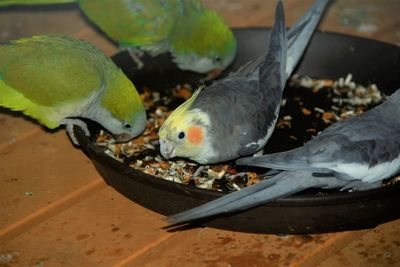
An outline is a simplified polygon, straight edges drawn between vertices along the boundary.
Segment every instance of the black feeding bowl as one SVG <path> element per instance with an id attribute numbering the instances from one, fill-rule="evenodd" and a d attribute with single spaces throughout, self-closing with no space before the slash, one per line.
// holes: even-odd
<path id="1" fill-rule="evenodd" d="M 400 183 L 376 189 L 360 192 L 343 192 L 337 191 L 321 194 L 300 193 L 289 197 L 283 198 L 243 212 L 219 216 L 202 221 L 201 225 L 244 232 L 284 234 L 320 233 L 369 228 L 388 221 L 400 218 L 400 209 L 396 206 L 400 201 Z M 374 82 L 388 94 L 400 87 L 400 47 L 376 41 L 333 33 L 316 33 L 295 73 L 315 77 L 337 79 L 352 73 L 356 83 L 367 85 Z M 218 191 L 202 189 L 189 185 L 184 185 L 158 178 L 133 169 L 105 154 L 104 149 L 95 145 L 93 139 L 86 138 L 79 129 L 75 128 L 77 137 L 83 150 L 90 156 L 95 167 L 106 182 L 126 197 L 143 206 L 159 213 L 169 215 L 197 206 L 226 194 Z M 155 90 L 165 90 L 176 84 L 185 83 L 195 84 L 203 76 L 177 70 L 171 62 L 168 55 L 163 55 L 154 60 L 144 58 L 147 67 L 138 71 L 127 53 L 122 52 L 115 55 L 113 59 L 135 83 L 139 88 L 147 86 Z M 248 61 L 264 54 L 267 41 L 268 29 L 253 28 L 249 29 L 238 29 L 234 31 L 238 41 L 238 54 L 236 60 L 227 72 L 236 69 Z M 91 126 L 90 129 L 94 136 L 98 131 L 97 126 Z"/>

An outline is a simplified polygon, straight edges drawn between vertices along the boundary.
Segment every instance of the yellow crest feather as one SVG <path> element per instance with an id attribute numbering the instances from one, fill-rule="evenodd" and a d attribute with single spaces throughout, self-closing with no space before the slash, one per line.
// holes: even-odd
<path id="1" fill-rule="evenodd" d="M 193 95 L 176 109 L 173 111 L 169 117 L 170 118 L 174 120 L 177 119 L 192 106 L 193 103 L 200 93 L 204 87 L 205 86 L 200 86 L 193 94 Z"/>
<path id="2" fill-rule="evenodd" d="M 192 96 L 177 108 L 173 111 L 164 123 L 162 128 L 169 127 L 170 128 L 175 128 L 179 126 L 180 125 L 182 125 L 185 120 L 184 115 L 192 105 L 193 104 L 195 100 L 204 88 L 204 86 L 200 86 L 192 95 Z M 160 135 L 160 136 L 164 134 L 161 128 Z"/>

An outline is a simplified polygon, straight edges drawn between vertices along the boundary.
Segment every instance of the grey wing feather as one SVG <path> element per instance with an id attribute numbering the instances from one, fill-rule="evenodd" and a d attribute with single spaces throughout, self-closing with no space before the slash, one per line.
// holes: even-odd
<path id="1" fill-rule="evenodd" d="M 286 57 L 287 51 L 285 23 L 284 13 L 283 6 L 281 1 L 279 1 L 276 8 L 274 25 L 271 30 L 268 40 L 269 44 L 268 43 L 267 54 L 260 57 L 254 60 L 248 62 L 237 70 L 229 75 L 228 77 L 241 76 L 245 76 L 253 73 L 261 66 L 269 67 L 267 62 L 271 60 L 275 52 L 278 52 L 278 55 L 285 52 L 285 59 Z M 273 45 L 274 41 L 275 43 L 279 42 L 283 47 L 279 47 Z"/>
<path id="2" fill-rule="evenodd" d="M 175 225 L 184 223 L 208 217 L 219 214 L 236 212 L 254 207 L 278 198 L 284 197 L 299 192 L 308 188 L 315 187 L 331 188 L 344 186 L 346 182 L 341 181 L 333 177 L 327 178 L 320 178 L 312 176 L 310 172 L 282 172 L 272 178 L 253 185 L 239 191 L 234 192 L 210 202 L 186 211 L 168 217 L 168 221 Z"/>
<path id="3" fill-rule="evenodd" d="M 215 82 L 205 90 L 202 91 L 191 108 L 201 108 L 207 105 L 207 112 L 212 115 L 211 120 L 217 122 L 220 127 L 213 127 L 213 136 L 222 136 L 229 139 L 233 145 L 227 149 L 234 151 L 236 157 L 249 155 L 258 151 L 261 146 L 256 142 L 263 138 L 276 120 L 278 110 L 286 77 L 285 73 L 286 51 L 286 36 L 284 14 L 282 3 L 278 3 L 274 27 L 271 33 L 270 44 L 264 65 L 269 65 L 257 70 L 249 76 L 230 76 Z M 216 141 L 214 145 L 217 149 L 226 150 L 225 143 Z M 236 112 L 219 112 L 224 108 L 228 109 L 234 106 Z M 217 105 L 213 105 L 209 103 L 220 103 Z M 247 130 L 246 134 L 243 134 L 245 128 Z M 225 132 L 229 129 L 229 133 Z M 250 144 L 254 141 L 254 145 Z"/>
<path id="4" fill-rule="evenodd" d="M 265 90 L 269 87 L 276 87 L 281 88 L 276 92 L 279 92 L 279 99 L 284 88 L 287 78 L 285 74 L 287 54 L 287 44 L 285 24 L 285 18 L 284 13 L 283 6 L 282 2 L 278 2 L 275 15 L 275 19 L 273 27 L 270 35 L 267 53 L 263 62 L 260 66 L 259 71 L 259 86 L 261 90 Z"/>
<path id="5" fill-rule="evenodd" d="M 392 96 L 383 103 L 368 111 L 360 115 L 334 124 L 326 129 L 316 138 L 310 141 L 309 149 L 315 151 L 327 146 L 325 143 L 333 142 L 325 155 L 329 156 L 324 160 L 336 162 L 357 163 L 367 164 L 371 167 L 383 162 L 389 162 L 399 157 L 400 137 L 400 122 L 398 118 L 400 111 L 399 105 L 400 99 L 400 90 L 397 90 Z M 313 161 L 317 162 L 320 157 L 315 156 Z"/>
<path id="6" fill-rule="evenodd" d="M 307 154 L 303 146 L 294 150 L 272 154 L 269 154 L 257 157 L 251 157 L 241 158 L 236 161 L 236 164 L 241 165 L 254 166 L 273 169 L 279 170 L 292 171 L 308 171 L 322 173 L 331 173 L 332 171 L 328 169 L 324 168 L 317 168 L 312 166 L 308 160 Z"/>
<path id="7" fill-rule="evenodd" d="M 329 168 L 332 168 L 341 163 L 351 163 L 366 164 L 372 167 L 383 162 L 390 162 L 399 156 L 400 138 L 400 123 L 397 118 L 400 111 L 398 104 L 400 101 L 400 89 L 384 103 L 358 116 L 333 124 L 303 146 L 289 151 L 256 157 L 250 157 L 238 159 L 236 163 L 240 165 L 244 165 L 257 166 L 282 170 L 294 170 L 327 173 L 331 172 Z M 315 163 L 321 166 L 321 162 L 325 167 L 315 167 Z"/>
<path id="8" fill-rule="evenodd" d="M 264 133 L 257 139 L 250 139 L 256 141 L 269 134 L 269 129 L 274 126 L 278 113 L 283 90 L 287 79 L 286 78 L 285 70 L 286 66 L 286 55 L 287 51 L 285 21 L 284 12 L 282 2 L 279 1 L 277 6 L 274 24 L 270 35 L 267 55 L 258 70 L 258 74 L 257 91 L 262 93 L 262 108 L 258 109 L 258 112 L 261 116 L 259 125 L 265 125 L 265 129 L 260 129 L 259 133 Z M 238 154 L 241 156 L 253 153 L 260 149 L 260 145 L 256 143 L 250 144 L 248 140 L 239 147 Z"/>

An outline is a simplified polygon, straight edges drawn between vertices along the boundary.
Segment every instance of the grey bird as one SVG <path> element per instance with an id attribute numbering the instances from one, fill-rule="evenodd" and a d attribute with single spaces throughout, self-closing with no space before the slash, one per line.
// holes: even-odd
<path id="1" fill-rule="evenodd" d="M 269 43 L 266 55 L 245 65 L 237 71 L 205 88 L 195 92 L 193 96 L 174 111 L 161 127 L 159 133 L 161 154 L 166 158 L 171 158 L 176 156 L 188 158 L 202 164 L 210 164 L 234 159 L 256 153 L 264 147 L 272 133 L 278 117 L 283 90 L 287 79 L 291 74 L 303 53 L 327 5 L 330 0 L 317 0 L 301 19 L 289 31 L 287 41 L 283 6 L 280 0 L 277 5 L 274 25 L 270 34 Z"/>
<path id="2" fill-rule="evenodd" d="M 178 224 L 223 213 L 237 212 L 257 206 L 281 197 L 285 197 L 309 188 L 324 188 L 328 189 L 337 188 L 344 190 L 365 190 L 380 187 L 383 180 L 391 177 L 400 171 L 400 88 L 390 98 L 378 106 L 360 115 L 333 124 L 303 146 L 289 151 L 255 157 L 240 158 L 235 162 L 239 165 L 245 165 L 262 167 L 282 171 L 271 178 L 200 206 L 177 214 L 167 218 L 172 222 Z"/>

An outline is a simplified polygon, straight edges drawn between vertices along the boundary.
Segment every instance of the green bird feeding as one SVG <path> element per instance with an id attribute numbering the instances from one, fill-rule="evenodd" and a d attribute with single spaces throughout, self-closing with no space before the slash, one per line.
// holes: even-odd
<path id="1" fill-rule="evenodd" d="M 138 135 L 144 130 L 146 122 L 146 114 L 138 93 L 132 83 L 114 63 L 101 51 L 89 43 L 66 36 L 52 35 L 44 35 L 0 43 L 0 105 L 15 111 L 19 111 L 35 119 L 48 128 L 53 129 L 65 124 L 70 137 L 74 144 L 78 144 L 72 129 L 74 125 L 81 127 L 86 135 L 90 135 L 85 122 L 79 118 L 94 120 L 115 136 L 118 141 L 127 141 Z"/>
<path id="2" fill-rule="evenodd" d="M 144 65 L 139 58 L 143 51 L 153 56 L 168 52 L 172 55 L 173 60 L 180 69 L 203 73 L 208 73 L 213 77 L 228 66 L 234 59 L 236 52 L 236 41 L 232 32 L 215 11 L 206 9 L 199 0 L 5 0 L 0 2 L 1 6 L 21 4 L 53 4 L 71 2 L 77 2 L 82 12 L 107 35 L 119 44 L 121 48 L 127 49 L 140 68 Z"/>

